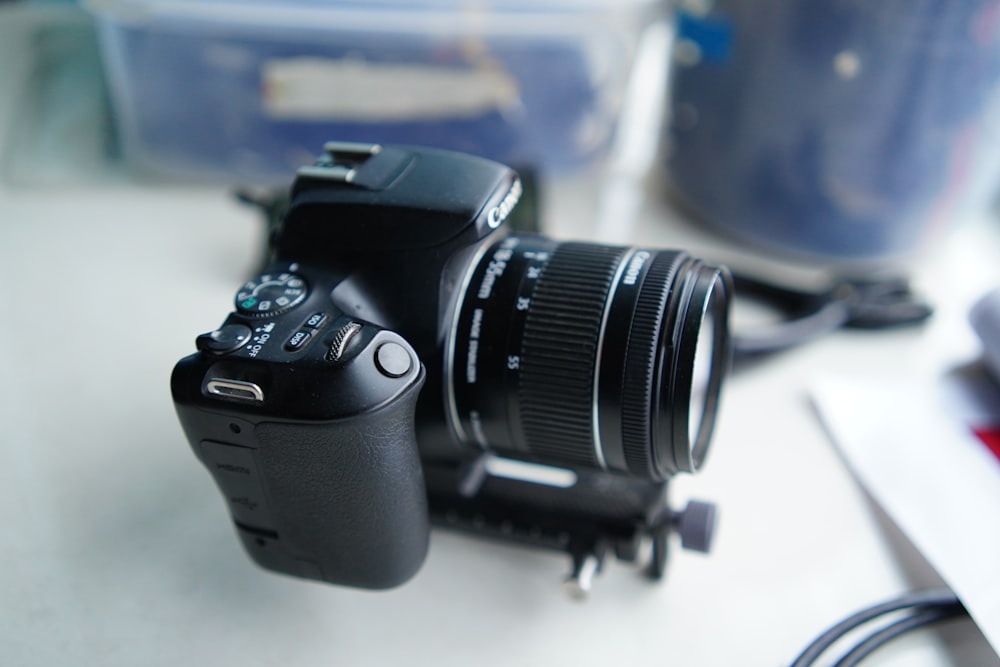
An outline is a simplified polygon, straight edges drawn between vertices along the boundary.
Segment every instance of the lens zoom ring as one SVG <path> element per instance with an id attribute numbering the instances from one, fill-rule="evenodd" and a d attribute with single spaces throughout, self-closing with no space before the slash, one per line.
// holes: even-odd
<path id="1" fill-rule="evenodd" d="M 566 243 L 558 247 L 539 278 L 532 296 L 523 336 L 519 388 L 519 400 L 522 424 L 529 449 L 538 456 L 588 466 L 598 465 L 594 451 L 593 395 L 595 366 L 605 306 L 624 248 Z"/>
<path id="2" fill-rule="evenodd" d="M 643 281 L 637 302 L 628 344 L 622 392 L 622 442 L 626 464 L 632 473 L 645 477 L 661 477 L 653 461 L 652 420 L 655 399 L 656 361 L 666 309 L 676 273 L 684 255 L 679 253 L 661 252 L 656 255 Z"/>

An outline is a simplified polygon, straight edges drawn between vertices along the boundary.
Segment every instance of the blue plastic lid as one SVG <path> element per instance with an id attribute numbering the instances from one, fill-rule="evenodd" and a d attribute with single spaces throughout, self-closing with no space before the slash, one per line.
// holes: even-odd
<path id="1" fill-rule="evenodd" d="M 408 32 L 439 31 L 457 25 L 482 33 L 513 32 L 527 36 L 537 31 L 551 32 L 554 25 L 525 23 L 526 17 L 537 21 L 548 16 L 558 17 L 560 22 L 567 19 L 597 22 L 610 15 L 630 15 L 637 8 L 654 6 L 652 0 L 422 0 L 418 3 L 395 0 L 298 0 L 283 2 L 272 0 L 83 0 L 83 4 L 92 11 L 105 17 L 128 23 L 154 22 L 160 20 L 203 22 L 224 22 L 242 25 L 259 25 L 277 27 L 330 27 L 390 32 L 404 29 Z M 566 29 L 579 30 L 580 23 L 560 26 Z M 588 28 L 600 28 L 599 24 L 591 23 Z M 557 23 L 555 31 L 562 31 Z"/>

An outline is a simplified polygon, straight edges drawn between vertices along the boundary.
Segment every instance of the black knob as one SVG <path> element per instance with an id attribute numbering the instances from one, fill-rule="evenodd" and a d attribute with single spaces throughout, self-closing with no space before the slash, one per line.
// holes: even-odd
<path id="1" fill-rule="evenodd" d="M 680 515 L 677 529 L 680 535 L 683 549 L 706 553 L 710 551 L 715 531 L 717 510 L 715 504 L 702 501 L 690 500 Z"/>
<path id="2" fill-rule="evenodd" d="M 217 354 L 224 354 L 240 348 L 250 340 L 252 333 L 249 327 L 241 324 L 228 324 L 215 331 L 200 335 L 196 340 L 197 349 L 206 352 Z"/>

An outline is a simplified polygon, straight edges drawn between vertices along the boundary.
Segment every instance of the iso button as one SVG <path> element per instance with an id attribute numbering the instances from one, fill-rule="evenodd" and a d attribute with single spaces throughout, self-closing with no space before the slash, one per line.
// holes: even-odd
<path id="1" fill-rule="evenodd" d="M 315 312 L 308 318 L 304 324 L 304 326 L 312 329 L 319 329 L 324 325 L 329 316 L 322 312 Z"/>
<path id="2" fill-rule="evenodd" d="M 250 328 L 241 324 L 228 324 L 215 331 L 198 336 L 196 340 L 196 347 L 201 351 L 216 354 L 224 354 L 239 349 L 249 341 L 252 335 Z"/>

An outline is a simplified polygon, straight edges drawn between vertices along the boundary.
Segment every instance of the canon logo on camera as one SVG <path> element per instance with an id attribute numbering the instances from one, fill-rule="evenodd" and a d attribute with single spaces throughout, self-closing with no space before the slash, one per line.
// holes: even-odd
<path id="1" fill-rule="evenodd" d="M 490 210 L 487 216 L 487 223 L 491 229 L 496 229 L 507 219 L 511 212 L 518 202 L 523 192 L 521 182 L 518 178 L 514 183 L 508 193 L 500 203 L 499 205 Z"/>

